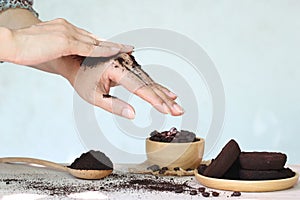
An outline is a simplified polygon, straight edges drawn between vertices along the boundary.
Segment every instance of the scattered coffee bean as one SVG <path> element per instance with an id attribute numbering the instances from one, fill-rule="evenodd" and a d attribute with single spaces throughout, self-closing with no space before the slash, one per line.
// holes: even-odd
<path id="1" fill-rule="evenodd" d="M 198 191 L 202 193 L 203 192 L 205 192 L 206 188 L 204 187 L 200 187 L 199 186 Z"/>
<path id="2" fill-rule="evenodd" d="M 175 171 L 179 171 L 181 169 L 179 167 L 175 167 L 174 170 Z"/>
<path id="3" fill-rule="evenodd" d="M 182 193 L 183 191 L 183 189 L 184 188 L 180 187 L 175 189 L 175 193 Z"/>
<path id="4" fill-rule="evenodd" d="M 219 196 L 219 193 L 215 191 L 213 191 L 212 194 L 212 196 L 217 197 Z"/>
<path id="5" fill-rule="evenodd" d="M 160 169 L 159 172 L 159 174 L 163 174 L 167 171 L 166 170 Z"/>
<path id="6" fill-rule="evenodd" d="M 197 191 L 195 190 L 191 190 L 190 193 L 190 195 L 197 195 Z"/>
<path id="7" fill-rule="evenodd" d="M 208 192 L 202 192 L 202 196 L 205 197 L 209 197 L 210 195 L 210 193 Z"/>
<path id="8" fill-rule="evenodd" d="M 157 165 L 153 165 L 148 167 L 147 166 L 147 170 L 151 170 L 151 171 L 155 172 L 160 170 L 160 167 Z"/>
<path id="9" fill-rule="evenodd" d="M 230 195 L 233 196 L 241 196 L 241 192 L 237 191 L 235 191 Z"/>
<path id="10" fill-rule="evenodd" d="M 168 169 L 168 167 L 162 167 L 162 171 L 163 170 L 167 171 Z"/>

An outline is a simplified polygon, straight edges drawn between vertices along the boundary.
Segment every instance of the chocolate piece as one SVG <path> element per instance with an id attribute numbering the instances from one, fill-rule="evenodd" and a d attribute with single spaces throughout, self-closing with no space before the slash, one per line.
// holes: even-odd
<path id="1" fill-rule="evenodd" d="M 220 153 L 218 155 L 215 160 L 214 159 L 208 167 L 207 167 L 203 173 L 204 176 L 212 177 L 217 178 L 221 178 L 227 171 L 238 158 L 241 151 L 239 145 L 234 140 L 230 140 L 224 147 Z"/>
<path id="2" fill-rule="evenodd" d="M 113 170 L 113 164 L 111 160 L 103 153 L 99 151 L 97 151 L 91 150 L 90 152 L 84 153 L 78 158 L 76 158 L 74 162 L 69 166 L 68 167 L 73 169 L 84 170 Z"/>
<path id="3" fill-rule="evenodd" d="M 240 169 L 239 173 L 240 179 L 245 180 L 271 180 L 278 179 L 289 178 L 295 176 L 295 172 L 288 168 L 284 168 L 286 169 L 276 170 L 252 170 Z"/>
<path id="4" fill-rule="evenodd" d="M 286 162 L 287 158 L 286 154 L 274 152 L 242 152 L 239 157 L 239 159 L 240 165 L 242 169 L 255 170 L 278 170 L 283 168 Z"/>

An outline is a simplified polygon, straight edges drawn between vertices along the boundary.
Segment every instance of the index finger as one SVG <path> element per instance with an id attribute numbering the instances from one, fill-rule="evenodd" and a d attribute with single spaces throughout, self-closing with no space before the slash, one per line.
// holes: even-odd
<path id="1" fill-rule="evenodd" d="M 128 53 L 133 51 L 134 49 L 134 47 L 133 46 L 124 44 L 111 42 L 107 41 L 99 41 L 99 46 L 110 47 L 118 48 L 120 49 L 120 53 Z"/>

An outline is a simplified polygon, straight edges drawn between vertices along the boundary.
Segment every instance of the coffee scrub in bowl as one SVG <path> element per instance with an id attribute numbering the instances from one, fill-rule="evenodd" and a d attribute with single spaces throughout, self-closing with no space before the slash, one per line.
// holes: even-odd
<path id="1" fill-rule="evenodd" d="M 194 169 L 198 167 L 201 163 L 204 151 L 204 144 L 205 142 L 203 138 L 197 137 L 195 133 L 189 131 L 183 130 L 180 131 L 175 128 L 172 128 L 168 131 L 159 132 L 154 130 L 150 135 L 150 137 L 146 139 L 146 146 L 147 160 L 150 164 L 154 164 L 163 167 L 174 168 L 179 167 L 183 169 Z"/>

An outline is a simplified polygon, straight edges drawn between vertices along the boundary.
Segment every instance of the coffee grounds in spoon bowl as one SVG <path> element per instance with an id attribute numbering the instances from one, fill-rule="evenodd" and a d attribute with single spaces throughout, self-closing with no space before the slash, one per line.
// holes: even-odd
<path id="1" fill-rule="evenodd" d="M 73 169 L 84 170 L 113 170 L 113 164 L 111 160 L 103 153 L 99 151 L 92 150 L 88 151 L 90 152 L 84 153 L 78 158 L 76 158 L 74 162 L 69 166 L 68 167 Z"/>

